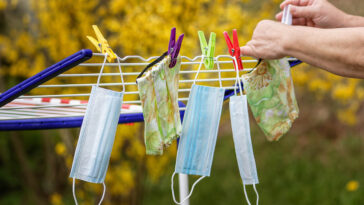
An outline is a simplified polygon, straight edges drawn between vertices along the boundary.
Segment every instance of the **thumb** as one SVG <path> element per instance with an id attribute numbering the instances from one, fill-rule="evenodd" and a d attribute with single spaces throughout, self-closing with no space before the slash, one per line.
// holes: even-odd
<path id="1" fill-rule="evenodd" d="M 314 8 L 313 10 L 311 6 L 295 6 L 291 5 L 290 10 L 291 14 L 296 18 L 313 18 L 313 17 L 315 13 Z"/>
<path id="2" fill-rule="evenodd" d="M 254 51 L 253 51 L 252 47 L 251 47 L 247 45 L 246 46 L 242 46 L 240 49 L 240 52 L 242 56 L 246 56 L 255 57 L 254 55 Z"/>

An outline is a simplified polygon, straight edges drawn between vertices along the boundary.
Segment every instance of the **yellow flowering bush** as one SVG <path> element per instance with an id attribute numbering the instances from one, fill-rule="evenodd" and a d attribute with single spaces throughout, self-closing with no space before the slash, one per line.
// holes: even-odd
<path id="1" fill-rule="evenodd" d="M 167 49 L 171 27 L 177 27 L 177 34 L 186 33 L 180 54 L 192 57 L 200 54 L 200 50 L 197 31 L 202 30 L 206 35 L 213 30 L 217 35 L 216 54 L 227 54 L 227 48 L 222 32 L 237 28 L 241 46 L 249 40 L 256 25 L 261 19 L 272 19 L 281 1 L 277 0 L 259 0 L 255 1 L 247 0 L 183 0 L 179 1 L 161 0 L 132 1 L 124 0 L 112 0 L 108 1 L 94 0 L 64 0 L 60 1 L 38 0 L 30 0 L 25 2 L 0 0 L 0 11 L 6 18 L 5 28 L 0 33 L 0 60 L 1 64 L 0 79 L 14 78 L 18 80 L 27 78 L 37 73 L 46 67 L 83 48 L 94 48 L 85 36 L 94 34 L 91 25 L 96 24 L 108 40 L 110 45 L 119 56 L 132 55 L 138 55 L 146 57 L 160 55 Z M 145 175 L 156 184 L 165 171 L 165 167 L 171 163 L 176 155 L 176 144 L 171 145 L 163 156 L 146 156 L 143 137 L 142 124 L 119 125 L 112 152 L 110 164 L 106 178 L 106 183 L 109 189 L 105 200 L 109 204 L 129 204 L 133 194 L 141 184 L 141 180 Z M 316 99 L 333 101 L 327 105 L 335 112 L 339 120 L 349 125 L 356 125 L 360 103 L 364 98 L 364 88 L 358 80 L 342 78 L 306 65 L 301 65 L 292 71 L 296 85 L 306 95 L 313 95 Z M 65 165 L 70 169 L 74 150 L 68 150 L 64 142 L 60 142 L 55 145 L 54 150 L 58 155 L 64 158 Z M 100 195 L 102 191 L 100 185 L 87 185 L 86 194 L 81 190 L 77 192 L 79 199 L 90 205 L 89 195 Z M 51 204 L 62 204 L 62 197 L 58 192 L 50 196 Z M 64 89 L 59 92 L 70 93 L 70 89 Z M 77 83 L 83 83 L 81 78 Z"/>

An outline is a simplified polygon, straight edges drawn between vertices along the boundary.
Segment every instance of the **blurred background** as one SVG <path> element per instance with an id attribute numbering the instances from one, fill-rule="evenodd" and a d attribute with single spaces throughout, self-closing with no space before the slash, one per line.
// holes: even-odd
<path id="1" fill-rule="evenodd" d="M 191 57 L 201 54 L 197 31 L 202 29 L 206 35 L 212 31 L 217 33 L 216 55 L 228 53 L 222 33 L 237 27 L 241 46 L 249 40 L 256 25 L 261 19 L 272 19 L 279 10 L 280 0 L 182 0 L 178 1 L 162 0 L 61 0 L 0 0 L 0 92 L 5 90 L 69 55 L 83 48 L 95 49 L 84 36 L 94 35 L 91 25 L 97 24 L 118 56 L 132 55 L 157 56 L 167 49 L 171 27 L 177 27 L 177 33 L 186 33 L 180 54 Z M 342 78 L 304 64 L 292 69 L 297 99 L 300 109 L 300 116 L 291 129 L 279 142 L 268 142 L 251 117 L 252 138 L 260 183 L 257 187 L 260 194 L 260 204 L 285 204 L 358 205 L 364 203 L 364 106 L 364 84 L 362 80 Z M 62 129 L 56 130 L 0 132 L 0 204 L 50 204 L 54 205 L 73 204 L 71 181 L 68 177 L 80 129 Z M 106 180 L 107 190 L 104 204 L 150 205 L 155 204 L 173 204 L 170 189 L 170 177 L 173 172 L 176 154 L 176 144 L 172 145 L 163 156 L 146 156 L 143 138 L 143 123 L 119 125 Z M 199 183 L 191 199 L 191 204 L 246 204 L 234 151 L 228 107 L 225 101 L 217 142 L 211 176 Z M 81 182 L 77 186 L 77 196 L 81 204 L 96 204 L 101 196 L 102 186 Z M 360 0 L 332 0 L 335 5 L 347 12 L 364 16 L 364 2 Z M 249 186 L 248 191 L 251 201 L 256 197 Z"/>

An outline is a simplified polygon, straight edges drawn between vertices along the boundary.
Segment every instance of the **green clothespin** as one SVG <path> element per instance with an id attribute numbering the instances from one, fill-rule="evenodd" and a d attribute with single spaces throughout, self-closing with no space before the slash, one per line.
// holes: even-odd
<path id="1" fill-rule="evenodd" d="M 202 54 L 205 56 L 204 63 L 206 69 L 213 69 L 214 67 L 214 54 L 215 50 L 216 34 L 213 32 L 211 32 L 209 40 L 209 44 L 207 46 L 207 40 L 206 42 L 205 36 L 203 31 L 198 31 L 198 36 L 199 36 Z"/>

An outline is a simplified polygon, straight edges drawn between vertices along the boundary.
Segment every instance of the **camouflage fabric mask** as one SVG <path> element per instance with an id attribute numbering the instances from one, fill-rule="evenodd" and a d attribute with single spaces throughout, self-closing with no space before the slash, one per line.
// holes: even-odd
<path id="1" fill-rule="evenodd" d="M 147 73 L 146 76 L 142 77 L 137 80 L 139 93 L 143 108 L 143 113 L 145 124 L 145 129 L 144 134 L 146 149 L 146 154 L 151 155 L 159 155 L 163 154 L 163 148 L 169 146 L 172 142 L 175 139 L 181 134 L 181 123 L 178 102 L 178 74 L 179 72 L 181 59 L 179 57 L 176 64 L 172 69 L 168 67 L 170 60 L 169 56 L 152 68 L 152 71 Z"/>
<path id="2" fill-rule="evenodd" d="M 166 58 L 159 64 L 152 69 L 152 73 L 154 85 L 154 89 L 156 97 L 156 101 L 158 112 L 158 120 L 161 128 L 162 134 L 162 139 L 165 146 L 169 146 L 175 138 L 176 139 L 180 134 L 181 132 L 181 123 L 178 102 L 178 75 L 180 67 L 180 59 L 179 57 L 176 64 L 173 68 L 169 68 L 170 58 Z"/>
<path id="3" fill-rule="evenodd" d="M 265 60 L 254 70 L 250 73 L 242 76 L 244 87 L 251 110 L 258 124 L 265 134 L 269 141 L 276 141 L 287 132 L 288 132 L 291 127 L 294 120 L 298 117 L 299 109 L 296 101 L 293 84 L 291 76 L 289 63 L 285 58 L 280 60 Z"/>
<path id="4" fill-rule="evenodd" d="M 161 132 L 158 123 L 158 114 L 156 102 L 156 97 L 154 89 L 154 85 L 152 76 L 149 71 L 145 76 L 140 78 L 137 80 L 138 84 L 139 95 L 142 103 L 143 111 L 143 115 L 145 124 L 144 131 L 144 139 L 146 147 L 146 155 L 157 155 L 163 153 L 163 144 Z"/>

